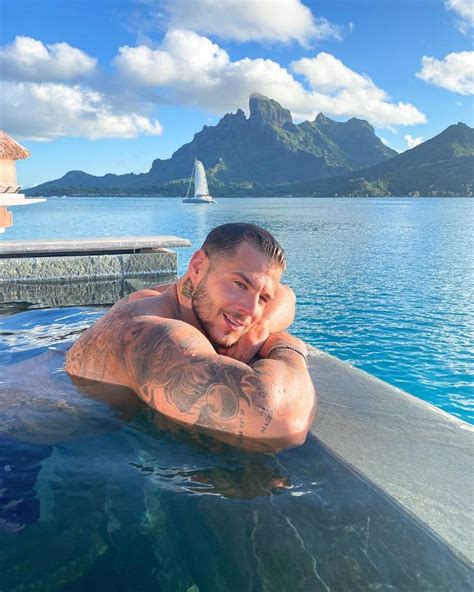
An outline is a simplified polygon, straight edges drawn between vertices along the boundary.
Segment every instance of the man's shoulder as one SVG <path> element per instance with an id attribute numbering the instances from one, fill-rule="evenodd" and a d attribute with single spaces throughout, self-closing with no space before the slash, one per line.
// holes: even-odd
<path id="1" fill-rule="evenodd" d="M 155 292 L 153 296 L 136 297 L 141 293 L 136 292 L 132 294 L 127 301 L 116 304 L 111 310 L 109 314 L 116 314 L 119 316 L 130 318 L 150 316 L 165 319 L 171 319 L 176 318 L 175 308 L 171 299 L 167 293 L 158 294 Z"/>
<path id="2" fill-rule="evenodd" d="M 140 335 L 144 338 L 145 334 L 151 336 L 161 334 L 174 342 L 184 339 L 193 338 L 193 342 L 197 341 L 207 349 L 209 346 L 213 349 L 207 337 L 193 325 L 177 317 L 176 310 L 173 300 L 165 293 L 155 297 L 129 302 L 118 309 L 110 311 L 119 315 L 117 325 L 122 326 L 125 331 Z M 110 328 L 114 325 L 113 320 L 109 324 Z"/>
<path id="3" fill-rule="evenodd" d="M 146 358 L 153 357 L 159 367 L 186 359 L 198 354 L 202 355 L 215 354 L 215 350 L 205 335 L 194 326 L 182 320 L 176 319 L 174 312 L 174 307 L 168 308 L 166 303 L 162 304 L 151 302 L 155 299 L 148 298 L 142 302 L 133 302 L 124 306 L 120 312 L 121 318 L 117 324 L 120 328 L 115 334 L 120 347 L 134 361 L 133 366 L 144 363 Z M 115 329 L 111 328 L 111 336 Z M 113 326 L 113 322 L 108 325 Z"/>
<path id="4" fill-rule="evenodd" d="M 162 359 L 165 353 L 172 355 L 213 352 L 213 348 L 205 336 L 193 326 L 174 318 L 172 302 L 169 307 L 162 296 L 124 303 L 119 306 L 115 306 L 79 337 L 67 354 L 65 368 L 69 374 L 100 381 L 130 385 L 130 375 L 126 361 L 127 355 L 131 355 L 135 360 L 144 359 L 150 356 Z"/>

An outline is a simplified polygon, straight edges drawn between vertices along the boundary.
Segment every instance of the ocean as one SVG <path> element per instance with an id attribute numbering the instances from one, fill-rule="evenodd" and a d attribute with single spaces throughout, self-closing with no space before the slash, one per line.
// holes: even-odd
<path id="1" fill-rule="evenodd" d="M 14 208 L 14 225 L 0 240 L 110 236 L 174 235 L 192 240 L 192 248 L 179 250 L 179 273 L 185 270 L 191 253 L 198 248 L 211 228 L 227 222 L 244 221 L 259 224 L 272 232 L 287 251 L 288 265 L 285 280 L 297 294 L 297 317 L 291 331 L 308 342 L 470 423 L 474 423 L 472 346 L 474 333 L 473 262 L 474 201 L 468 198 L 235 198 L 219 199 L 216 205 L 182 204 L 178 198 L 104 197 L 58 198 L 36 205 Z"/>

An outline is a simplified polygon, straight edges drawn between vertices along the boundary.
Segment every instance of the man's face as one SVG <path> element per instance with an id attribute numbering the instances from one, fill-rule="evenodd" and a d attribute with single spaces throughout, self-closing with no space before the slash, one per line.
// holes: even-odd
<path id="1" fill-rule="evenodd" d="M 211 266 L 196 287 L 192 297 L 192 308 L 201 325 L 214 346 L 229 347 L 235 343 L 261 319 L 265 309 L 273 298 L 280 280 L 282 271 L 280 267 L 269 263 L 265 255 L 247 243 L 243 243 L 232 257 L 223 256 L 214 259 Z"/>

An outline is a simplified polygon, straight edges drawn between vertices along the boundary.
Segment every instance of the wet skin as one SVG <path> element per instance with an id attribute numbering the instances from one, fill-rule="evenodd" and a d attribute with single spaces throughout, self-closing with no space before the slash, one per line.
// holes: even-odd
<path id="1" fill-rule="evenodd" d="M 280 284 L 281 270 L 252 246 L 245 243 L 231 256 L 209 259 L 202 249 L 193 255 L 186 274 L 162 294 L 147 290 L 118 303 L 78 339 L 68 353 L 65 368 L 70 375 L 132 388 L 149 406 L 181 424 L 195 427 L 222 441 L 250 450 L 272 451 L 301 444 L 305 439 L 315 413 L 315 394 L 303 356 L 290 349 L 279 349 L 267 354 L 277 345 L 289 345 L 306 354 L 306 346 L 302 341 L 282 331 L 291 324 L 294 314 L 294 294 Z"/>

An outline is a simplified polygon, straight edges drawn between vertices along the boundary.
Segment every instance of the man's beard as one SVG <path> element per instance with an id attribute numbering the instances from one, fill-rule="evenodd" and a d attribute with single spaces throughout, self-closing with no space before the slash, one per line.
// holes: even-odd
<path id="1" fill-rule="evenodd" d="M 240 339 L 241 335 L 236 336 L 231 334 L 219 336 L 214 335 L 212 329 L 214 324 L 208 319 L 212 318 L 212 314 L 215 309 L 214 303 L 207 289 L 207 274 L 194 290 L 191 300 L 192 309 L 198 320 L 206 336 L 214 347 L 219 347 L 228 348 L 235 344 Z"/>

